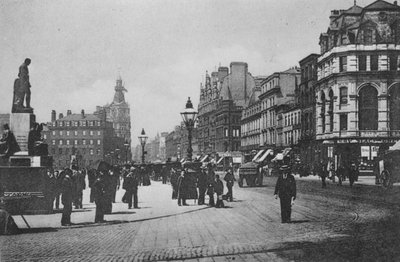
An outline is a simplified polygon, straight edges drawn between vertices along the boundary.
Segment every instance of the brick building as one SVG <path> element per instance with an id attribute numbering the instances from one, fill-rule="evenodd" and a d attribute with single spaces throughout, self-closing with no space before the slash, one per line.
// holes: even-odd
<path id="1" fill-rule="evenodd" d="M 256 83 L 253 77 L 248 71 L 248 67 L 247 63 L 239 62 L 232 62 L 229 69 L 226 67 L 219 67 L 217 72 L 213 72 L 210 77 L 207 72 L 206 77 L 205 86 L 201 85 L 200 92 L 200 100 L 198 108 L 198 127 L 197 134 L 199 154 L 206 154 L 214 152 L 239 151 L 241 142 L 240 138 L 242 109 L 247 105 Z"/>
<path id="2" fill-rule="evenodd" d="M 76 159 L 80 168 L 95 168 L 99 160 L 107 160 L 109 163 L 116 164 L 122 161 L 124 152 L 124 139 L 116 136 L 111 122 L 106 121 L 106 116 L 104 110 L 102 114 L 85 114 L 83 109 L 80 114 L 74 114 L 68 109 L 67 115 L 59 114 L 59 118 L 56 120 L 56 112 L 53 110 L 51 114 L 51 122 L 47 123 L 48 131 L 43 132 L 43 136 L 49 146 L 49 154 L 52 155 L 54 160 L 53 165 L 55 169 L 61 169 L 65 167 L 69 167 L 73 158 Z"/>

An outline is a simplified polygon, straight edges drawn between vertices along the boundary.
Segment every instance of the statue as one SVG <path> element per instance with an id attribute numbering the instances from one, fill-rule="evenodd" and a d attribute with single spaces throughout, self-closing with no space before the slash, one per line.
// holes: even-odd
<path id="1" fill-rule="evenodd" d="M 28 67 L 31 63 L 31 59 L 26 58 L 23 64 L 19 68 L 18 78 L 14 82 L 14 95 L 13 100 L 12 113 L 33 113 L 33 108 L 30 107 L 30 102 L 31 94 L 30 87 L 31 87 L 29 79 L 29 72 Z M 24 100 L 26 100 L 26 106 L 23 105 Z"/>

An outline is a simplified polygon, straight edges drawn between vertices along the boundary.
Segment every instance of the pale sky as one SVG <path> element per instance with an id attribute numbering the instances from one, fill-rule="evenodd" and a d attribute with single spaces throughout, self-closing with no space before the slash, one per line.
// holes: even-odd
<path id="1" fill-rule="evenodd" d="M 266 75 L 298 65 L 298 61 L 311 53 L 319 53 L 319 33 L 326 32 L 329 22 L 330 9 L 348 9 L 354 4 L 353 0 L 261 0 L 257 1 L 245 0 L 191 0 L 127 1 L 105 0 L 98 1 L 54 0 L 1 0 L 0 5 L 0 89 L 3 93 L 0 113 L 11 113 L 13 80 L 17 77 L 18 68 L 27 56 L 33 60 L 29 68 L 32 88 L 32 106 L 39 122 L 50 121 L 51 110 L 65 114 L 68 109 L 77 114 L 83 109 L 91 114 L 97 106 L 112 102 L 116 77 L 120 74 L 128 91 L 124 96 L 131 107 L 132 139 L 134 145 L 143 127 L 151 138 L 159 132 L 170 131 L 181 121 L 180 113 L 183 109 L 189 95 L 197 108 L 199 97 L 199 87 L 204 78 L 205 70 L 212 71 L 219 65 L 228 66 L 233 61 L 248 62 L 249 71 L 253 76 Z M 363 7 L 375 1 L 358 0 L 357 4 Z"/>

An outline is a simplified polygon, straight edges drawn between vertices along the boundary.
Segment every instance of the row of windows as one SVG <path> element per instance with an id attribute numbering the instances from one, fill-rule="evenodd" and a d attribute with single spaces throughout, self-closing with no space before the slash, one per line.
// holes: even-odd
<path id="1" fill-rule="evenodd" d="M 65 140 L 62 139 L 58 140 L 58 145 L 72 145 L 73 142 L 73 145 L 85 145 L 87 144 L 87 140 L 84 139 L 80 140 L 71 140 L 67 139 Z M 90 145 L 94 145 L 95 142 L 98 145 L 102 144 L 100 139 L 96 140 L 91 140 L 93 139 L 89 140 L 88 141 Z M 52 141 L 52 145 L 56 145 L 57 143 L 57 142 L 54 138 Z"/>
<path id="2" fill-rule="evenodd" d="M 71 152 L 73 151 L 69 149 L 71 148 L 61 148 L 55 149 L 57 148 L 52 148 L 51 150 L 51 154 L 54 155 L 58 154 L 61 155 L 69 155 L 70 153 L 72 154 L 77 152 Z M 89 149 L 88 153 L 91 155 L 94 155 L 96 151 L 97 156 L 101 154 L 101 149 Z M 86 153 L 86 149 L 82 148 L 84 149 L 79 149 L 79 153 L 83 155 L 87 154 Z"/>
<path id="3" fill-rule="evenodd" d="M 95 135 L 95 131 L 91 130 L 89 132 L 85 130 L 79 131 L 78 130 L 72 131 L 67 131 L 61 130 L 57 133 L 61 136 L 63 136 L 65 134 L 67 136 L 71 136 L 73 134 L 74 136 L 78 136 L 79 134 L 86 135 L 87 133 L 91 136 L 93 136 Z M 58 131 L 53 130 L 52 133 L 53 136 L 55 136 L 57 132 Z M 96 131 L 97 135 L 99 136 L 101 135 L 101 131 Z"/>
<path id="4" fill-rule="evenodd" d="M 53 126 L 64 127 L 62 126 L 68 127 L 72 126 L 76 127 L 81 126 L 85 127 L 88 126 L 90 127 L 95 126 L 101 126 L 101 121 L 55 121 L 57 122 L 53 122 Z"/>
<path id="5" fill-rule="evenodd" d="M 300 118 L 301 120 L 300 113 L 301 112 L 293 112 L 291 113 L 285 114 L 284 118 L 285 120 L 284 125 L 286 126 L 290 126 L 295 125 L 300 123 Z"/>

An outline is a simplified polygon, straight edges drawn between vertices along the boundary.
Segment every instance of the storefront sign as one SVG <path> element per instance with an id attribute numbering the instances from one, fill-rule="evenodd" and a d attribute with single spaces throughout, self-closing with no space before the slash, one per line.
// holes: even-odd
<path id="1" fill-rule="evenodd" d="M 384 144 L 382 143 L 388 144 L 395 143 L 399 140 L 395 139 L 372 139 L 366 138 L 354 139 L 347 138 L 349 139 L 342 139 L 344 138 L 336 140 L 336 142 L 339 144 L 353 144 L 357 143 L 362 144 Z"/>
<path id="2" fill-rule="evenodd" d="M 5 200 L 22 199 L 28 199 L 34 197 L 38 197 L 43 198 L 44 196 L 43 192 L 4 192 L 4 198 Z"/>

